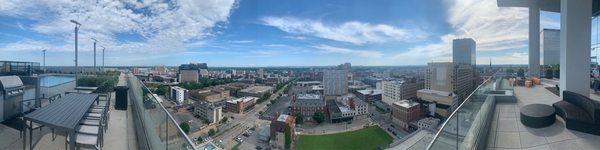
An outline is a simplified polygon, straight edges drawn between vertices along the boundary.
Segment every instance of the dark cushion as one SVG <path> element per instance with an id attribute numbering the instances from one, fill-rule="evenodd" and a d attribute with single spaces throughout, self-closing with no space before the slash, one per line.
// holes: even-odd
<path id="1" fill-rule="evenodd" d="M 594 123 L 600 123 L 600 112 L 597 111 L 600 109 L 600 102 L 593 100 L 586 96 L 576 93 L 568 91 L 563 91 L 563 100 L 572 104 L 579 107 L 588 113 L 592 119 Z"/>
<path id="2" fill-rule="evenodd" d="M 568 102 L 564 101 L 561 101 L 554 103 L 553 106 L 556 110 L 556 113 L 567 121 L 576 121 L 581 122 L 590 123 L 594 124 L 595 122 L 587 111 L 584 110 L 580 107 Z"/>

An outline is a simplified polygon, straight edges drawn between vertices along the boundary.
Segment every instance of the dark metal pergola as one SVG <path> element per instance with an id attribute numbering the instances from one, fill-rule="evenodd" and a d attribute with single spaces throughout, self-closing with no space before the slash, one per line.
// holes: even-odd
<path id="1" fill-rule="evenodd" d="M 97 94 L 92 94 L 72 93 L 66 95 L 50 104 L 24 116 L 24 122 L 30 121 L 28 126 L 32 126 L 32 122 L 51 128 L 55 130 L 64 131 L 69 134 L 69 145 L 70 149 L 75 149 L 76 131 L 78 127 L 80 122 L 86 113 L 93 104 L 95 102 L 99 99 Z M 23 132 L 23 147 L 25 150 L 26 140 L 26 132 Z M 31 130 L 29 131 L 30 137 L 30 149 L 32 149 L 32 130 L 28 128 L 25 128 Z"/>

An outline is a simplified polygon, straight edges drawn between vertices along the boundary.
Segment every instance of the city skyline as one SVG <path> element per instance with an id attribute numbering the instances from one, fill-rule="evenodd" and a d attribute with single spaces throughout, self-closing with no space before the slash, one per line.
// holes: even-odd
<path id="1" fill-rule="evenodd" d="M 172 1 L 164 5 L 159 2 L 100 2 L 96 3 L 59 1 L 44 1 L 40 3 L 21 3 L 9 0 L 0 9 L 0 35 L 0 60 L 33 61 L 42 62 L 42 49 L 47 49 L 47 66 L 73 66 L 74 37 L 73 26 L 68 20 L 73 19 L 82 23 L 79 38 L 79 65 L 92 66 L 92 38 L 98 39 L 98 45 L 106 46 L 106 66 L 143 66 L 162 65 L 173 66 L 190 62 L 204 62 L 214 66 L 247 67 L 270 66 L 326 66 L 347 62 L 360 66 L 394 66 L 417 65 L 423 66 L 432 61 L 451 61 L 452 39 L 461 38 L 473 38 L 477 44 L 477 57 L 479 64 L 487 64 L 492 57 L 494 64 L 527 64 L 527 13 L 527 9 L 517 8 L 497 8 L 495 0 L 473 1 L 382 1 L 375 3 L 356 1 L 345 2 L 333 1 L 322 2 L 306 1 L 298 2 L 258 1 L 254 0 L 206 2 Z M 559 28 L 559 14 L 541 12 L 541 28 Z M 210 9 L 199 11 L 197 7 Z M 31 9 L 41 10 L 35 12 L 27 11 Z"/>

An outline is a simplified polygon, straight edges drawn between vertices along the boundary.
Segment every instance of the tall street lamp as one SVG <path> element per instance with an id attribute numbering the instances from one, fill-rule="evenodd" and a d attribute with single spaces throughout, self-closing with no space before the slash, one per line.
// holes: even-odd
<path id="1" fill-rule="evenodd" d="M 97 71 L 96 60 L 96 46 L 97 40 L 95 38 L 91 38 L 93 41 L 94 39 L 94 50 L 93 48 L 94 56 L 93 54 L 94 60 L 94 71 Z"/>
<path id="2" fill-rule="evenodd" d="M 46 66 L 45 61 L 46 51 L 47 51 L 45 48 L 43 51 L 42 49 L 43 55 L 43 71 L 45 74 L 46 70 Z"/>
<path id="3" fill-rule="evenodd" d="M 104 54 L 105 50 L 105 47 L 104 46 L 100 46 L 102 47 L 102 71 L 104 71 L 105 67 L 105 62 L 104 64 L 105 60 L 105 52 Z"/>
<path id="4" fill-rule="evenodd" d="M 70 20 L 70 22 L 75 24 L 75 30 L 74 28 L 75 34 L 75 80 L 76 85 L 77 87 L 78 73 L 79 75 L 78 62 L 78 31 L 81 25 L 80 23 L 74 20 Z"/>

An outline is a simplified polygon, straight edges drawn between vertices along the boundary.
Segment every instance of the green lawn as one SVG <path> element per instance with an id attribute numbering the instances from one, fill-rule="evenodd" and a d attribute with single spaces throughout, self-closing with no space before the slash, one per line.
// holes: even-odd
<path id="1" fill-rule="evenodd" d="M 299 135 L 296 144 L 296 148 L 299 150 L 372 150 L 378 147 L 386 148 L 390 144 L 392 143 L 393 138 L 387 134 L 384 130 L 377 126 L 370 127 L 355 131 L 340 133 L 324 135 Z"/>

